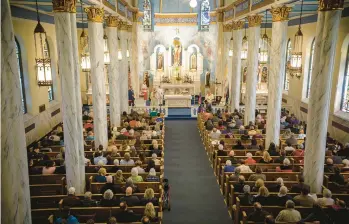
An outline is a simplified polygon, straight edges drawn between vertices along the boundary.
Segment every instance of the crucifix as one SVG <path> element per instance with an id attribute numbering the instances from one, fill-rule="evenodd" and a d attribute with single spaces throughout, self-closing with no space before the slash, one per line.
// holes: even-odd
<path id="1" fill-rule="evenodd" d="M 175 28 L 177 29 L 173 29 L 176 31 L 176 35 L 180 34 L 179 33 L 179 28 Z"/>

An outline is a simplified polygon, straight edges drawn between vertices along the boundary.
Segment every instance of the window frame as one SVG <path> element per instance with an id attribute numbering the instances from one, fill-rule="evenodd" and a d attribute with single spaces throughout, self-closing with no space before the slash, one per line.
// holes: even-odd
<path id="1" fill-rule="evenodd" d="M 20 81 L 21 95 L 21 105 L 23 114 L 26 114 L 27 112 L 27 106 L 25 90 L 24 76 L 23 72 L 23 68 L 22 53 L 20 44 L 17 38 L 15 36 L 16 54 L 16 58 L 17 62 Z"/>
<path id="2" fill-rule="evenodd" d="M 54 99 L 54 94 L 53 81 L 52 79 L 52 83 L 49 87 L 48 85 L 48 98 L 49 102 L 52 102 Z M 48 58 L 51 58 L 50 49 L 49 43 L 48 42 L 46 38 L 45 42 L 47 50 L 47 54 Z M 52 72 L 52 65 L 50 62 L 50 69 Z"/>
<path id="3" fill-rule="evenodd" d="M 345 64 L 344 73 L 342 89 L 340 105 L 340 111 L 341 111 L 345 113 L 349 113 L 349 105 L 348 106 L 348 110 L 344 110 L 344 101 L 346 97 L 344 96 L 347 94 L 349 85 L 349 45 L 348 43 L 347 50 Z M 349 100 L 348 98 L 347 100 Z M 349 104 L 349 102 L 347 103 Z"/>
<path id="4" fill-rule="evenodd" d="M 287 80 L 287 69 L 290 55 L 292 55 L 288 53 L 291 53 L 292 49 L 292 45 L 291 45 L 292 43 L 290 38 L 289 38 L 286 45 L 286 55 L 285 53 L 286 59 L 284 76 L 283 85 L 283 89 L 284 91 L 288 91 L 289 89 L 289 79 L 288 82 L 286 82 Z M 289 50 L 290 47 L 290 52 Z"/>

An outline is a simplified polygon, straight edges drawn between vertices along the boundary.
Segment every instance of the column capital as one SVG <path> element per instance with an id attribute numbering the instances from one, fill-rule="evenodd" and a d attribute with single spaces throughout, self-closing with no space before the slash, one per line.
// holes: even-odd
<path id="1" fill-rule="evenodd" d="M 121 30 L 127 31 L 128 29 L 128 23 L 125 21 L 120 21 L 119 24 L 118 28 Z"/>
<path id="2" fill-rule="evenodd" d="M 241 20 L 239 21 L 234 21 L 232 22 L 232 26 L 233 30 L 236 30 L 243 29 L 245 24 L 245 21 Z"/>
<path id="3" fill-rule="evenodd" d="M 128 32 L 132 32 L 132 24 L 128 24 L 127 27 Z"/>
<path id="4" fill-rule="evenodd" d="M 262 20 L 262 16 L 260 15 L 251 15 L 253 16 L 249 16 L 247 17 L 248 21 L 248 26 L 251 27 L 257 27 L 261 25 Z"/>
<path id="5" fill-rule="evenodd" d="M 223 27 L 224 32 L 231 32 L 233 27 L 231 23 L 227 23 L 229 24 L 224 24 Z"/>
<path id="6" fill-rule="evenodd" d="M 343 10 L 344 4 L 344 0 L 319 0 L 319 11 L 324 11 L 339 10 Z"/>
<path id="7" fill-rule="evenodd" d="M 102 8 L 96 8 L 93 6 L 89 7 L 88 7 L 84 9 L 87 14 L 88 20 L 88 21 L 100 23 L 103 23 L 104 13 L 104 9 Z"/>
<path id="8" fill-rule="evenodd" d="M 63 12 L 76 13 L 76 0 L 52 0 L 53 10 L 53 12 Z"/>
<path id="9" fill-rule="evenodd" d="M 121 20 L 120 20 L 118 16 L 107 16 L 105 19 L 107 27 L 118 27 Z"/>
<path id="10" fill-rule="evenodd" d="M 273 8 L 273 6 L 270 11 L 272 15 L 272 21 L 274 22 L 287 21 L 289 16 L 289 12 L 290 12 L 292 8 L 284 5 L 285 6 L 277 7 Z"/>

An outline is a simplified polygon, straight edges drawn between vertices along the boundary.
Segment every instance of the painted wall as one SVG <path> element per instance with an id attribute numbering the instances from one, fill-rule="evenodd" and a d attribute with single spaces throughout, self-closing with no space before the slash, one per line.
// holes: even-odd
<path id="1" fill-rule="evenodd" d="M 191 8 L 189 4 L 190 0 L 151 0 L 152 4 L 153 10 L 156 13 L 181 13 L 198 12 L 199 7 L 201 4 L 201 0 L 197 0 L 198 4 L 197 8 L 191 9 Z M 213 11 L 217 8 L 219 0 L 212 0 L 208 1 L 210 2 L 211 11 Z M 138 7 L 140 11 L 143 11 L 143 0 L 138 0 Z"/>
<path id="2" fill-rule="evenodd" d="M 13 24 L 16 37 L 20 45 L 22 58 L 24 82 L 27 108 L 27 112 L 24 116 L 25 128 L 27 128 L 26 135 L 26 139 L 27 145 L 39 139 L 47 133 L 51 131 L 53 127 L 60 123 L 62 121 L 61 112 L 57 111 L 61 105 L 61 97 L 60 78 L 58 74 L 55 29 L 54 25 L 46 23 L 42 23 L 43 26 L 46 32 L 51 56 L 51 61 L 54 90 L 54 100 L 49 103 L 48 96 L 48 87 L 41 87 L 37 85 L 36 69 L 35 64 L 35 46 L 33 32 L 36 25 L 35 21 L 13 18 Z M 39 106 L 44 104 L 47 109 L 39 114 Z M 55 111 L 57 112 L 52 114 Z"/>
<path id="3" fill-rule="evenodd" d="M 349 17 L 341 18 L 336 49 L 336 54 L 334 62 L 330 110 L 329 125 L 328 130 L 333 137 L 343 142 L 349 142 L 349 134 L 333 126 L 333 122 L 339 123 L 345 127 L 349 127 L 349 113 L 339 112 L 339 107 L 341 95 L 344 72 L 344 67 L 345 55 L 348 48 L 349 40 Z M 302 24 L 302 31 L 304 36 L 303 43 L 303 65 L 304 67 L 302 77 L 299 79 L 295 77 L 290 79 L 290 87 L 288 92 L 284 92 L 283 97 L 288 102 L 284 104 L 290 107 L 290 110 L 298 116 L 302 120 L 306 120 L 307 116 L 306 112 L 308 105 L 308 99 L 306 99 L 306 84 L 307 86 L 310 52 L 311 44 L 315 36 L 316 30 L 316 23 Z M 299 26 L 289 26 L 288 31 L 288 36 L 293 43 L 294 36 Z"/>

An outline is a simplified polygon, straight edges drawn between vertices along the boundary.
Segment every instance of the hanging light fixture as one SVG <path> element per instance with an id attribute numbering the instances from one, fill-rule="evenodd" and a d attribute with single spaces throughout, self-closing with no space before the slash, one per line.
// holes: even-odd
<path id="1" fill-rule="evenodd" d="M 298 31 L 296 33 L 294 39 L 294 43 L 293 50 L 291 54 L 290 64 L 289 69 L 289 73 L 291 76 L 291 77 L 295 76 L 298 78 L 300 78 L 302 73 L 302 53 L 303 39 L 303 35 L 301 29 L 302 18 L 303 8 L 303 0 L 302 0 L 301 5 L 301 11 L 300 15 Z"/>
<path id="2" fill-rule="evenodd" d="M 49 57 L 48 51 L 46 43 L 47 43 L 47 39 L 46 33 L 43 27 L 40 22 L 40 19 L 38 9 L 38 1 L 36 0 L 36 4 L 37 22 L 38 22 L 34 30 L 35 51 L 36 55 L 35 58 L 37 73 L 37 81 L 39 86 L 51 86 L 52 84 L 51 62 L 51 60 Z"/>
<path id="3" fill-rule="evenodd" d="M 122 60 L 122 55 L 121 46 L 120 39 L 118 36 L 118 60 Z"/>
<path id="4" fill-rule="evenodd" d="M 82 21 L 83 29 L 81 34 L 80 37 L 81 55 L 81 67 L 83 72 L 88 72 L 91 70 L 91 66 L 89 53 L 88 36 L 84 28 L 84 17 L 83 10 L 82 1 L 80 1 L 80 5 L 82 14 Z"/>
<path id="5" fill-rule="evenodd" d="M 247 58 L 248 46 L 248 42 L 246 32 L 246 24 L 244 24 L 245 28 L 245 34 L 242 40 L 242 45 L 241 58 L 242 60 L 246 60 Z"/>
<path id="6" fill-rule="evenodd" d="M 230 45 L 228 55 L 230 57 L 234 56 L 233 55 L 233 47 L 232 49 L 233 43 L 233 35 L 230 40 Z"/>
<path id="7" fill-rule="evenodd" d="M 259 51 L 259 62 L 262 64 L 266 64 L 268 61 L 268 50 L 269 38 L 266 33 L 267 21 L 267 9 L 265 12 L 266 23 L 265 21 L 265 31 L 262 37 L 261 41 L 261 45 Z"/>
<path id="8" fill-rule="evenodd" d="M 130 57 L 129 50 L 129 41 L 127 38 L 127 44 L 126 57 L 129 58 Z"/>
<path id="9" fill-rule="evenodd" d="M 103 37 L 104 43 L 104 63 L 105 65 L 109 65 L 110 63 L 110 56 L 108 46 L 108 38 L 106 34 L 105 33 Z"/>
<path id="10" fill-rule="evenodd" d="M 189 4 L 191 8 L 195 8 L 197 5 L 197 0 L 190 0 Z"/>

